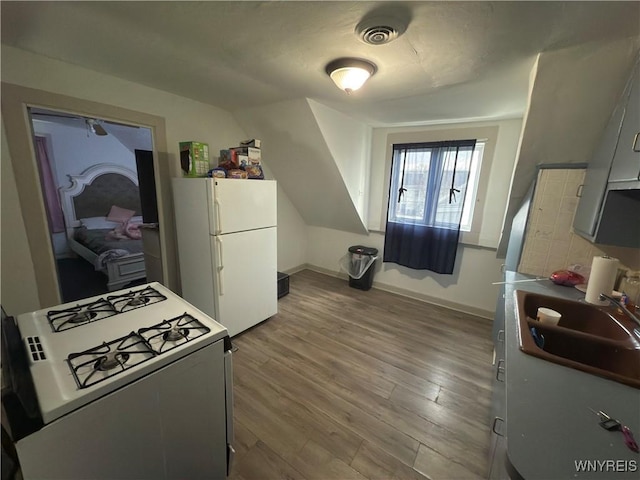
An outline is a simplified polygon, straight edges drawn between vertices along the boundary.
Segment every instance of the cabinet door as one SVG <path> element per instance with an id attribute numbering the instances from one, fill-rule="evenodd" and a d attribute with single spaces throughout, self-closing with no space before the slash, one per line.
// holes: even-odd
<path id="1" fill-rule="evenodd" d="M 573 225 L 576 231 L 588 237 L 593 237 L 609 177 L 609 173 L 614 155 L 624 113 L 624 105 L 622 101 L 614 111 L 605 130 L 604 134 L 588 166 L 580 200 L 576 212 Z"/>
<path id="2" fill-rule="evenodd" d="M 506 466 L 507 456 L 507 449 L 506 438 L 497 436 L 495 444 L 493 456 L 488 477 L 491 480 L 509 480 L 511 477 L 508 472 Z"/>
<path id="3" fill-rule="evenodd" d="M 496 306 L 495 314 L 493 323 L 492 334 L 493 339 L 494 347 L 497 347 L 498 342 L 504 342 L 504 335 L 505 313 L 505 285 L 501 285 L 498 295 Z M 502 278 L 504 281 L 504 274 Z"/>
<path id="4" fill-rule="evenodd" d="M 640 180 L 640 72 L 638 72 L 638 65 L 636 65 L 636 71 L 629 98 L 626 107 L 619 138 L 608 182 L 633 181 Z"/>

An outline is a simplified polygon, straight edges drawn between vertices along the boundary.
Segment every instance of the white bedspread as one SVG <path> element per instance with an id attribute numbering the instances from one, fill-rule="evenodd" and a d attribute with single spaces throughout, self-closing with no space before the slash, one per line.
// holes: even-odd
<path id="1" fill-rule="evenodd" d="M 113 259 L 128 255 L 131 253 L 127 250 L 119 249 L 111 249 L 113 250 L 108 250 L 101 254 L 97 256 L 94 262 L 94 266 L 97 271 L 106 269 L 106 262 Z"/>

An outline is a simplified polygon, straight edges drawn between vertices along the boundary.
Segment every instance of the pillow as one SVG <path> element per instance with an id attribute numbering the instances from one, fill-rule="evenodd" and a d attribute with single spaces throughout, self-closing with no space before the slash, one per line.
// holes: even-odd
<path id="1" fill-rule="evenodd" d="M 86 218 L 80 219 L 80 224 L 84 227 L 89 230 L 104 229 L 112 229 L 116 227 L 121 224 L 118 222 L 110 221 L 105 217 L 90 217 Z"/>
<path id="2" fill-rule="evenodd" d="M 110 221 L 119 223 L 124 224 L 130 220 L 136 212 L 132 210 L 126 209 L 113 205 L 110 210 L 109 214 L 106 218 Z"/>
<path id="3" fill-rule="evenodd" d="M 126 236 L 132 239 L 137 240 L 141 239 L 142 237 L 142 233 L 139 228 L 139 224 L 135 224 L 130 222 L 125 226 L 125 232 Z"/>
<path id="4" fill-rule="evenodd" d="M 143 222 L 143 217 L 141 216 L 134 216 L 129 220 L 129 224 L 142 224 Z"/>

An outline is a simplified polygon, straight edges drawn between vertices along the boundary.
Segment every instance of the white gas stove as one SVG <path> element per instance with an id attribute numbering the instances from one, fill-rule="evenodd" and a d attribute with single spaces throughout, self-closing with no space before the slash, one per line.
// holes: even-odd
<path id="1" fill-rule="evenodd" d="M 227 329 L 159 283 L 144 285 L 20 315 L 16 319 L 17 328 L 27 354 L 28 366 L 43 427 L 16 443 L 22 461 L 42 463 L 44 452 L 49 452 L 63 431 L 73 430 L 88 421 L 82 417 L 91 412 L 89 417 L 100 416 L 107 405 L 113 403 L 112 411 L 117 412 L 123 399 L 127 398 L 127 412 L 118 412 L 130 423 L 140 421 L 129 412 L 138 409 L 144 413 L 153 413 L 155 393 L 149 390 L 155 388 L 164 393 L 166 399 L 159 394 L 160 403 L 175 403 L 182 409 L 183 399 L 169 390 L 182 390 L 185 404 L 193 397 L 205 405 L 215 402 L 226 423 L 224 435 L 228 450 L 233 437 L 231 365 L 230 343 Z M 196 371 L 200 376 L 222 371 L 223 385 L 217 385 L 211 380 L 209 399 L 201 397 Z M 162 458 L 169 449 L 164 441 L 158 444 L 158 453 Z M 84 468 L 77 470 L 79 476 L 93 475 L 92 470 Z M 154 470 L 148 475 L 170 478 L 169 474 Z M 52 462 L 58 463 L 60 451 L 50 455 Z M 210 432 L 202 431 L 200 435 L 205 444 Z M 61 470 L 60 475 L 75 474 L 76 470 Z M 107 430 L 101 442 L 110 440 Z M 156 428 L 152 421 L 147 427 L 150 431 Z M 194 460 L 186 457 L 183 462 L 190 464 Z M 230 453 L 225 451 L 227 467 Z M 78 443 L 92 442 L 89 437 Z M 222 397 L 222 405 L 213 401 Z M 174 372 L 185 370 L 188 372 L 178 375 Z M 147 472 L 144 464 L 139 472 Z M 160 433 L 166 428 L 160 425 Z M 189 432 L 196 437 L 199 433 Z"/>

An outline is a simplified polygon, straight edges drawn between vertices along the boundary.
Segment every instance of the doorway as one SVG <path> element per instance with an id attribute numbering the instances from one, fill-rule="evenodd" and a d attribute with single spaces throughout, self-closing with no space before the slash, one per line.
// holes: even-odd
<path id="1" fill-rule="evenodd" d="M 49 235 L 44 203 L 40 194 L 39 174 L 37 168 L 33 143 L 33 134 L 25 106 L 30 105 L 60 111 L 70 112 L 150 127 L 153 135 L 153 151 L 159 214 L 159 236 L 161 240 L 162 284 L 175 291 L 180 291 L 176 252 L 175 227 L 171 191 L 171 158 L 167 150 L 166 125 L 163 117 L 126 108 L 9 83 L 2 82 L 2 115 L 4 123 L 3 162 L 2 189 L 3 197 L 12 201 L 3 203 L 2 228 L 2 247 L 3 260 L 0 264 L 1 277 L 13 280 L 1 282 L 3 306 L 16 312 L 32 311 L 61 303 L 53 249 L 48 247 Z"/>
<path id="2" fill-rule="evenodd" d="M 92 296 L 104 294 L 111 290 L 130 287 L 149 281 L 162 280 L 162 269 L 156 256 L 150 259 L 150 269 L 145 267 L 145 262 L 139 262 L 138 272 L 113 280 L 113 268 L 107 269 L 106 261 L 99 262 L 96 256 L 102 253 L 111 256 L 144 253 L 141 230 L 120 229 L 120 236 L 115 236 L 116 226 L 108 224 L 109 206 L 95 206 L 96 210 L 83 222 L 77 215 L 84 215 L 70 206 L 69 187 L 84 180 L 84 174 L 98 168 L 106 174 L 99 179 L 110 179 L 127 185 L 127 180 L 115 174 L 121 170 L 130 172 L 135 184 L 128 185 L 139 195 L 134 201 L 121 198 L 113 191 L 113 200 L 106 203 L 120 207 L 131 207 L 135 216 L 126 223 L 126 227 L 137 227 L 140 223 L 153 221 L 157 227 L 157 205 L 152 151 L 153 145 L 151 128 L 144 127 L 61 111 L 34 107 L 28 109 L 33 133 L 37 165 L 49 230 L 49 238 L 55 261 L 61 301 L 65 303 Z M 90 246 L 97 255 L 88 255 L 76 240 L 86 239 L 87 235 L 75 236 L 79 233 L 109 239 L 111 243 Z M 112 187 L 106 182 L 99 191 L 105 196 Z M 93 190 L 81 184 L 84 196 Z M 94 223 L 100 218 L 104 220 L 104 226 Z M 148 218 L 142 218 L 143 212 Z"/>

